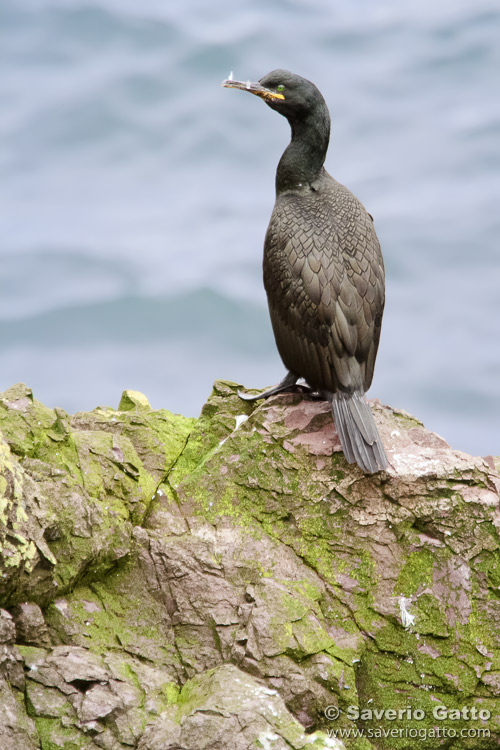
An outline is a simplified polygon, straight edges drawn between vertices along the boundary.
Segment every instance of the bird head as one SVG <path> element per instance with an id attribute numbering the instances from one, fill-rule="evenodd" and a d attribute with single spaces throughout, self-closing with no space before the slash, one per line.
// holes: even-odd
<path id="1" fill-rule="evenodd" d="M 247 91 L 262 98 L 268 105 L 291 121 L 304 119 L 319 107 L 326 107 L 323 96 L 314 84 L 308 80 L 285 70 L 277 69 L 267 74 L 257 82 L 232 80 L 232 76 L 222 82 L 222 87 L 235 88 Z"/>

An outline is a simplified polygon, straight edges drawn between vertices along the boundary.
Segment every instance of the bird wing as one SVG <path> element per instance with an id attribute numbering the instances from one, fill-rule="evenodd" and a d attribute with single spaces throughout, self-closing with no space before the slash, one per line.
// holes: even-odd
<path id="1" fill-rule="evenodd" d="M 332 392 L 339 390 L 367 390 L 371 382 L 378 345 L 384 301 L 384 273 L 380 248 L 370 217 L 356 198 L 344 188 L 347 197 L 342 195 L 335 212 L 331 199 L 318 201 L 317 194 L 309 202 L 301 196 L 289 195 L 282 198 L 276 206 L 266 235 L 264 261 L 264 279 L 277 346 L 286 367 L 304 378 L 315 387 Z"/>

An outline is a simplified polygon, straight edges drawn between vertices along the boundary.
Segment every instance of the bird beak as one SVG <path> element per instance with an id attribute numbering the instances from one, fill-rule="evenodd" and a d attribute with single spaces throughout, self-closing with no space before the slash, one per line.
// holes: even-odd
<path id="1" fill-rule="evenodd" d="M 223 81 L 221 85 L 222 87 L 233 88 L 244 90 L 256 95 L 266 100 L 278 99 L 279 100 L 284 100 L 285 98 L 283 94 L 264 87 L 259 82 L 251 82 L 249 81 L 245 82 L 233 80 L 231 77 Z"/>

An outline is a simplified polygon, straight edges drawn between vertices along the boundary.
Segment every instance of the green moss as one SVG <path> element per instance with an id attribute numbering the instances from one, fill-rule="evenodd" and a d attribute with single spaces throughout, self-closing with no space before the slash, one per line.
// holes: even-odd
<path id="1" fill-rule="evenodd" d="M 415 628 L 419 634 L 432 634 L 439 637 L 446 637 L 449 633 L 449 629 L 448 620 L 440 602 L 432 594 L 421 594 L 416 601 L 412 611 L 416 619 L 416 623 Z"/>
<path id="2" fill-rule="evenodd" d="M 414 634 L 407 631 L 399 624 L 395 624 L 389 621 L 385 621 L 383 626 L 378 628 L 374 633 L 374 638 L 378 648 L 382 651 L 391 652 L 394 654 L 405 657 L 409 654 L 414 652 L 416 645 L 416 639 Z"/>
<path id="3" fill-rule="evenodd" d="M 291 649 L 299 660 L 305 656 L 326 651 L 332 646 L 332 640 L 320 623 L 310 618 L 304 618 L 292 624 L 292 629 L 294 638 L 298 645 L 298 649 Z"/>
<path id="4" fill-rule="evenodd" d="M 313 603 L 320 602 L 323 596 L 323 592 L 321 588 L 310 580 L 308 579 L 304 579 L 297 581 L 293 581 L 287 582 L 291 589 L 297 591 L 299 595 L 308 599 Z"/>
<path id="5" fill-rule="evenodd" d="M 475 676 L 473 670 L 455 657 L 425 657 L 414 649 L 404 657 L 378 651 L 369 646 L 357 670 L 357 680 L 360 708 L 375 709 L 415 710 L 419 709 L 425 713 L 422 720 L 406 720 L 401 723 L 378 719 L 362 721 L 363 728 L 378 726 L 382 728 L 399 727 L 419 727 L 428 730 L 436 725 L 455 729 L 458 737 L 462 729 L 490 726 L 493 748 L 497 730 L 494 725 L 496 721 L 493 708 L 495 701 L 472 696 L 475 689 Z M 492 719 L 486 724 L 464 720 L 436 722 L 432 711 L 441 704 L 448 709 L 460 710 L 464 708 L 486 708 L 491 711 Z M 386 746 L 393 748 L 407 748 L 407 738 L 395 738 Z M 435 738 L 429 733 L 428 740 L 421 743 L 424 750 L 432 750 L 436 747 Z M 429 671 L 424 673 L 424 660 Z M 471 748 L 479 746 L 472 744 Z"/>
<path id="6" fill-rule="evenodd" d="M 73 643 L 89 648 L 96 653 L 104 655 L 111 649 L 122 648 L 141 655 L 158 664 L 169 664 L 177 658 L 171 645 L 156 602 L 144 588 L 143 580 L 137 567 L 131 563 L 125 563 L 122 567 L 117 569 L 107 576 L 105 581 L 92 583 L 91 586 L 81 586 L 65 598 L 67 609 L 62 614 L 57 603 L 49 606 L 46 611 L 46 620 L 51 629 L 57 633 L 60 640 L 65 643 L 69 635 Z M 71 632 L 67 631 L 70 622 Z"/>
<path id="7" fill-rule="evenodd" d="M 431 585 L 432 581 L 435 557 L 430 549 L 423 547 L 413 551 L 408 556 L 405 563 L 400 572 L 394 590 L 394 595 L 399 596 L 412 597 L 421 587 L 424 588 Z"/>
<path id="8" fill-rule="evenodd" d="M 6 528 L 11 517 L 11 511 L 15 508 L 15 517 L 14 524 L 17 524 L 17 530 L 19 530 L 19 524 L 23 523 L 26 519 L 26 514 L 22 499 L 24 480 L 24 474 L 15 456 L 13 456 L 9 447 L 3 440 L 2 434 L 0 432 L 0 540 L 4 534 L 3 529 Z"/>
<path id="9" fill-rule="evenodd" d="M 165 668 L 166 680 L 154 688 L 155 715 L 169 706 L 178 719 L 201 704 L 211 688 L 196 678 L 179 693 L 176 674 L 196 674 L 209 663 L 239 656 L 241 623 L 219 626 L 208 614 L 202 625 L 165 622 L 158 603 L 148 591 L 139 564 L 141 530 L 132 533 L 133 524 L 144 524 L 155 509 L 159 511 L 147 534 L 166 549 L 175 542 L 168 534 L 201 534 L 209 524 L 222 533 L 207 559 L 225 573 L 242 597 L 247 584 L 254 584 L 256 604 L 268 615 L 263 672 L 275 674 L 292 659 L 291 670 L 302 670 L 313 694 L 310 702 L 320 714 L 322 697 L 332 694 L 341 707 L 349 705 L 425 709 L 429 716 L 439 699 L 449 706 L 485 701 L 498 716 L 498 698 L 492 698 L 500 671 L 500 646 L 495 628 L 500 592 L 500 547 L 493 514 L 482 502 L 466 502 L 471 487 L 487 487 L 486 476 L 472 470 L 464 477 L 415 479 L 402 506 L 394 502 L 401 488 L 348 471 L 341 453 L 324 459 L 327 470 L 317 470 L 318 460 L 304 449 L 286 450 L 284 441 L 292 435 L 283 418 L 286 408 L 278 399 L 255 406 L 244 403 L 236 396 L 236 384 L 217 383 L 198 421 L 151 409 L 145 398 L 129 392 L 117 411 L 106 407 L 72 417 L 36 404 L 29 389 L 18 389 L 0 402 L 0 422 L 3 417 L 18 459 L 0 446 L 0 457 L 15 481 L 0 479 L 0 488 L 12 495 L 0 502 L 0 518 L 9 525 L 8 554 L 28 573 L 39 557 L 27 524 L 33 514 L 24 502 L 27 471 L 52 515 L 47 535 L 53 552 L 58 596 L 66 596 L 66 610 L 50 604 L 45 612 L 52 642 L 82 645 L 106 658 L 112 654 L 114 671 L 141 691 L 139 660 Z M 222 543 L 225 527 L 240 528 L 242 537 L 264 541 L 265 557 L 253 560 L 253 545 L 236 549 L 229 565 Z M 472 590 L 451 582 L 443 595 L 447 571 L 460 571 L 464 559 L 470 560 Z M 413 632 L 404 630 L 398 620 L 397 596 L 412 597 Z M 290 578 L 307 565 L 311 577 L 286 581 L 281 551 L 287 546 L 287 555 L 299 557 Z M 47 748 L 60 741 L 59 726 L 52 720 L 37 720 Z M 377 545 L 393 541 L 396 549 L 387 570 L 380 570 Z M 410 430 L 421 423 L 402 413 L 395 416 L 396 425 Z M 357 512 L 374 502 L 371 530 Z M 27 667 L 42 656 L 35 650 L 23 650 Z M 79 737 L 68 728 L 62 744 L 72 748 Z M 37 566 L 41 592 L 49 589 L 42 564 Z M 161 525 L 175 502 L 174 521 L 167 527 Z M 149 720 L 143 705 L 136 716 L 138 726 Z M 235 431 L 235 416 L 244 413 L 250 417 Z M 431 545 L 422 532 L 443 541 L 447 546 Z M 166 499 L 156 492 L 165 478 Z M 391 518 L 390 533 L 382 519 Z M 406 747 L 391 740 L 390 747 Z"/>
<path id="10" fill-rule="evenodd" d="M 151 411 L 151 407 L 147 398 L 144 394 L 134 390 L 125 390 L 122 394 L 118 408 L 119 411 L 132 411 L 138 409 L 143 409 L 147 411 Z"/>
<path id="11" fill-rule="evenodd" d="M 15 646 L 23 658 L 23 659 L 27 667 L 31 667 L 32 665 L 36 664 L 36 662 L 45 658 L 47 651 L 43 648 L 32 646 L 20 645 Z"/>
<path id="12" fill-rule="evenodd" d="M 370 552 L 366 549 L 359 549 L 352 568 L 351 571 L 351 575 L 358 580 L 361 587 L 367 592 L 371 592 L 375 586 L 378 580 L 378 575 L 374 561 L 372 559 Z"/>
<path id="13" fill-rule="evenodd" d="M 86 736 L 72 727 L 63 727 L 59 719 L 54 719 L 42 717 L 36 717 L 35 724 L 40 738 L 41 750 L 90 750 L 95 746 L 91 739 Z"/>
<path id="14" fill-rule="evenodd" d="M 442 657 L 435 658 L 432 663 L 433 673 L 442 680 L 444 685 L 453 690 L 458 691 L 464 696 L 473 695 L 478 681 L 475 671 L 461 660 L 455 657 Z"/>
<path id="15" fill-rule="evenodd" d="M 424 426 L 422 422 L 407 412 L 403 410 L 393 409 L 393 415 L 397 423 L 404 429 L 410 429 L 416 427 L 422 427 Z"/>
<path id="16" fill-rule="evenodd" d="M 497 629 L 492 627 L 492 621 L 491 616 L 487 609 L 480 606 L 481 602 L 477 599 L 473 597 L 472 602 L 472 610 L 469 617 L 468 626 L 463 634 L 464 628 L 461 628 L 462 636 L 474 647 L 488 652 L 488 661 L 491 662 L 491 668 L 496 670 L 500 669 L 500 649 Z M 496 596 L 490 592 L 487 593 L 492 603 L 490 606 L 495 606 L 497 601 Z"/>
<path id="17" fill-rule="evenodd" d="M 235 418 L 232 414 L 250 414 L 252 410 L 251 405 L 241 400 L 237 395 L 237 390 L 242 387 L 229 381 L 216 381 L 208 401 L 203 407 L 200 417 L 195 423 L 190 431 L 185 447 L 170 475 L 170 484 L 175 488 L 186 477 L 194 473 L 197 468 L 204 464 L 209 455 L 216 453 L 222 441 L 226 441 L 235 429 Z"/>
<path id="18" fill-rule="evenodd" d="M 473 561 L 474 568 L 482 572 L 487 576 L 488 584 L 492 589 L 500 591 L 500 551 L 497 549 L 493 551 L 484 551 L 479 559 Z"/>
<path id="19" fill-rule="evenodd" d="M 35 456 L 39 446 L 47 441 L 47 432 L 56 419 L 55 411 L 35 400 L 31 389 L 21 383 L 10 388 L 0 395 L 0 427 L 13 452 L 20 457 Z"/>
<path id="20" fill-rule="evenodd" d="M 177 684 L 172 682 L 168 682 L 163 687 L 163 693 L 166 699 L 167 705 L 172 705 L 177 704 L 180 694 L 180 690 Z"/>

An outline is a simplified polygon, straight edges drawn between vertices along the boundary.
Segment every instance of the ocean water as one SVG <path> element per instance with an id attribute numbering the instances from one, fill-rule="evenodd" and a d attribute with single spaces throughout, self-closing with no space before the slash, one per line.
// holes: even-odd
<path id="1" fill-rule="evenodd" d="M 332 139 L 326 167 L 340 181 L 347 185 L 373 214 L 387 264 L 387 303 L 375 378 L 369 395 L 413 413 L 456 447 L 480 455 L 500 453 L 500 97 L 498 92 L 500 11 L 497 0 L 458 0 L 441 2 L 278 0 L 274 3 L 147 0 L 2 0 L 0 7 L 0 358 L 0 390 L 24 380 L 42 402 L 74 411 L 117 402 L 124 387 L 144 391 L 154 406 L 197 416 L 215 378 L 227 378 L 260 388 L 280 380 L 284 371 L 275 349 L 261 278 L 262 242 L 274 199 L 274 170 L 289 137 L 288 123 L 254 97 L 219 86 L 231 69 L 237 78 L 255 79 L 280 66 L 312 79 L 323 92 L 332 113 Z"/>

